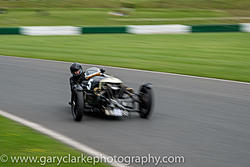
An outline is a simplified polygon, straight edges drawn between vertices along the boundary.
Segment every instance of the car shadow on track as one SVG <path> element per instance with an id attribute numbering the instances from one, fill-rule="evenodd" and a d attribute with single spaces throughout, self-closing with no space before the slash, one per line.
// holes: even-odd
<path id="1" fill-rule="evenodd" d="M 85 114 L 84 112 L 83 120 L 86 121 L 92 120 L 109 121 L 125 121 L 129 119 L 129 120 L 140 119 L 139 115 L 136 113 L 129 113 L 129 116 L 127 117 L 122 117 L 108 116 L 103 113 L 97 112 L 86 112 Z M 70 117 L 72 118 L 72 115 L 70 107 L 67 107 L 68 113 L 70 113 Z"/>

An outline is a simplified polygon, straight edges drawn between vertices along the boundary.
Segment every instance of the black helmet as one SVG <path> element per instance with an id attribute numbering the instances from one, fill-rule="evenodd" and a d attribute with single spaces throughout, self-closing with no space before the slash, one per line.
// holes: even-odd
<path id="1" fill-rule="evenodd" d="M 74 63 L 70 66 L 70 70 L 73 76 L 77 76 L 81 75 L 83 71 L 82 70 L 82 66 L 78 63 Z M 77 71 L 79 71 L 80 69 L 80 73 L 78 74 L 74 73 Z"/>

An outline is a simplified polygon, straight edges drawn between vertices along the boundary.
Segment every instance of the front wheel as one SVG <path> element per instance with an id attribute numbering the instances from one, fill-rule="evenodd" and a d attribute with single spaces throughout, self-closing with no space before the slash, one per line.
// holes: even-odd
<path id="1" fill-rule="evenodd" d="M 79 122 L 80 121 L 81 121 L 83 116 L 84 110 L 84 99 L 83 92 L 76 92 L 75 97 L 73 103 L 71 107 L 72 113 L 74 120 Z"/>
<path id="2" fill-rule="evenodd" d="M 151 112 L 153 104 L 153 93 L 152 89 L 151 84 L 144 84 L 146 85 L 142 85 L 139 92 L 139 101 L 140 99 L 139 106 L 139 111 L 140 117 L 146 119 L 147 117 L 148 119 L 151 114 Z"/>

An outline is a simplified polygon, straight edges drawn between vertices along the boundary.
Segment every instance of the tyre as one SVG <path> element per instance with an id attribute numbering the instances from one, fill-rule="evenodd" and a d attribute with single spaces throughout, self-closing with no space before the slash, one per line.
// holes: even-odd
<path id="1" fill-rule="evenodd" d="M 79 122 L 80 121 L 81 121 L 83 116 L 84 110 L 84 99 L 83 92 L 76 92 L 76 93 L 73 103 L 71 107 L 73 118 L 74 120 Z"/>
<path id="2" fill-rule="evenodd" d="M 151 112 L 153 105 L 153 93 L 152 89 L 151 84 L 144 84 L 146 85 L 142 85 L 139 92 L 139 101 L 140 99 L 139 106 L 139 111 L 140 117 L 145 119 L 149 118 L 150 114 L 151 116 Z"/>

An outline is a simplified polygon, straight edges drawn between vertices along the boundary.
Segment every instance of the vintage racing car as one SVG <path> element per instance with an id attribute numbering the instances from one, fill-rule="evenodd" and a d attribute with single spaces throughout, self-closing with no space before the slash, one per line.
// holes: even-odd
<path id="1" fill-rule="evenodd" d="M 129 112 L 138 112 L 141 118 L 148 118 L 151 113 L 153 105 L 153 97 L 152 86 L 150 83 L 144 84 L 140 87 L 138 94 L 134 92 L 133 88 L 128 88 L 121 80 L 110 75 L 104 74 L 105 71 L 96 67 L 91 67 L 93 68 L 88 68 L 85 72 L 85 76 L 86 80 L 76 86 L 74 89 L 76 95 L 71 106 L 71 110 L 73 117 L 75 121 L 81 121 L 84 113 L 89 112 L 100 112 L 108 116 L 121 117 L 128 117 Z"/>

